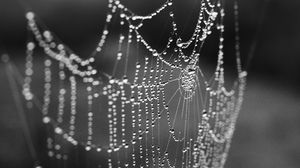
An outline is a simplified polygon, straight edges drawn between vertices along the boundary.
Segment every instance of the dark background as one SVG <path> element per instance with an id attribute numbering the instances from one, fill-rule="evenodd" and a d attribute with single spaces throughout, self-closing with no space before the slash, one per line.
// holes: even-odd
<path id="1" fill-rule="evenodd" d="M 237 125 L 227 163 L 225 167 L 230 168 L 296 168 L 300 167 L 300 74 L 300 0 L 240 0 L 240 24 L 241 52 L 244 63 L 253 53 L 253 57 L 249 70 L 248 83 L 244 102 Z M 35 11 L 43 22 L 53 32 L 65 43 L 77 53 L 81 55 L 88 55 L 94 48 L 97 41 L 104 22 L 107 2 L 102 0 L 24 0 L 23 3 Z M 4 64 L 0 64 L 0 167 L 32 167 L 33 163 L 24 140 L 20 122 L 13 101 L 4 69 Z M 1 53 L 7 52 L 15 62 L 25 61 L 25 47 L 27 35 L 26 28 L 26 21 L 24 15 L 24 7 L 16 0 L 0 0 L 0 29 Z M 183 37 L 188 37 L 190 32 L 193 28 L 195 8 L 195 0 L 174 0 L 175 6 L 175 15 Z M 230 46 L 234 45 L 233 26 L 232 1 L 225 0 L 227 13 L 225 22 L 226 26 L 225 43 L 225 56 L 234 54 Z M 151 1 L 141 0 L 123 1 L 130 8 L 140 14 L 146 14 L 157 8 L 163 1 L 159 0 Z M 160 27 L 150 25 L 150 39 L 155 37 L 155 33 L 162 33 Z M 27 117 L 38 125 L 40 121 L 38 117 L 29 114 Z"/>

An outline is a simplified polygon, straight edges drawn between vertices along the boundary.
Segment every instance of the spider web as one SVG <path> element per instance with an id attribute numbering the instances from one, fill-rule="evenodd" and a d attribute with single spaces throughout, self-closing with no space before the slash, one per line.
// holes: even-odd
<path id="1" fill-rule="evenodd" d="M 97 47 L 88 58 L 80 57 L 70 49 L 38 21 L 36 14 L 30 11 L 25 14 L 28 21 L 29 40 L 27 46 L 26 67 L 23 88 L 23 94 L 30 109 L 36 104 L 38 96 L 34 95 L 33 74 L 40 73 L 41 69 L 34 73 L 34 55 L 45 55 L 42 74 L 44 79 L 43 88 L 42 105 L 38 107 L 43 115 L 43 123 L 49 125 L 47 143 L 48 155 L 59 160 L 68 160 L 67 148 L 68 144 L 84 146 L 86 151 L 95 151 L 101 153 L 105 160 L 103 165 L 110 167 L 223 167 L 225 163 L 236 121 L 241 105 L 246 82 L 246 72 L 242 70 L 239 50 L 238 23 L 238 6 L 235 2 L 236 58 L 236 64 L 238 76 L 232 88 L 228 90 L 225 86 L 223 60 L 224 5 L 221 0 L 202 0 L 195 29 L 190 39 L 183 41 L 179 34 L 172 7 L 172 0 L 168 0 L 153 13 L 143 16 L 137 15 L 117 0 L 109 0 L 105 24 Z M 167 44 L 159 50 L 150 45 L 140 31 L 144 23 L 156 17 L 165 11 L 169 13 L 168 17 L 172 24 Z M 199 64 L 199 59 L 204 42 L 214 31 L 219 34 L 218 58 L 214 74 L 210 77 L 205 76 Z M 105 55 L 107 47 L 111 51 L 110 58 L 114 61 L 111 70 L 104 71 L 97 68 L 98 57 Z M 115 42 L 114 49 L 110 48 L 108 41 L 112 33 L 112 26 L 119 28 L 118 38 Z M 138 53 L 141 50 L 146 50 L 145 54 Z M 43 54 L 35 52 L 39 48 Z M 117 24 L 113 23 L 113 19 L 118 20 Z"/>

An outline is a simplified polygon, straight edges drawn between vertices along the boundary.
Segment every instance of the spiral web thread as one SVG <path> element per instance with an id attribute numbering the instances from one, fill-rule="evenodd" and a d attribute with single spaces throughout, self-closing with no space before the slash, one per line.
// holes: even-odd
<path id="1" fill-rule="evenodd" d="M 168 0 L 154 12 L 145 16 L 140 16 L 134 13 L 117 0 L 109 0 L 105 25 L 97 47 L 90 57 L 85 59 L 77 55 L 61 42 L 48 30 L 43 28 L 37 20 L 37 16 L 31 11 L 25 14 L 28 21 L 28 30 L 31 37 L 27 44 L 26 68 L 23 91 L 28 107 L 32 107 L 32 103 L 35 97 L 32 84 L 34 71 L 33 63 L 34 49 L 41 48 L 45 56 L 43 75 L 44 80 L 42 104 L 40 108 L 43 115 L 43 122 L 50 127 L 47 140 L 48 155 L 57 159 L 67 160 L 68 156 L 65 151 L 66 142 L 75 146 L 80 145 L 84 146 L 87 151 L 101 152 L 105 160 L 103 164 L 109 167 L 208 167 L 220 168 L 224 166 L 240 108 L 246 83 L 246 71 L 242 70 L 239 50 L 238 23 L 238 6 L 235 2 L 236 60 L 238 77 L 230 91 L 225 88 L 223 60 L 223 37 L 224 27 L 223 20 L 225 13 L 223 4 L 221 0 L 202 0 L 196 26 L 190 40 L 184 41 L 179 37 L 172 9 L 172 0 Z M 167 45 L 159 51 L 151 46 L 141 34 L 140 30 L 145 22 L 153 18 L 165 11 L 168 11 L 172 26 Z M 217 64 L 213 76 L 207 79 L 199 65 L 199 59 L 203 44 L 213 31 L 219 32 L 219 43 Z M 116 46 L 112 55 L 114 62 L 110 72 L 99 71 L 96 67 L 97 57 L 103 55 L 110 33 L 110 29 L 113 24 L 112 19 L 118 20 L 117 26 L 120 30 Z M 100 143 L 95 140 L 95 136 L 102 130 L 106 136 Z M 146 54 L 136 53 L 141 49 L 147 50 Z M 79 104 L 85 104 L 85 109 L 79 109 Z M 186 54 L 185 50 L 192 50 L 191 54 Z M 83 124 L 85 129 L 80 132 Z M 54 130 L 52 135 L 50 130 Z"/>

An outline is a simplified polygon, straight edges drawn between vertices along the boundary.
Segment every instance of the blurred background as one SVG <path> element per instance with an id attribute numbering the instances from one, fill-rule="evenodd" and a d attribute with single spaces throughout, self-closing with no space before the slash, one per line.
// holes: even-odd
<path id="1" fill-rule="evenodd" d="M 300 162 L 300 25 L 300 0 L 252 0 L 245 1 L 240 0 L 240 24 L 241 54 L 244 62 L 253 55 L 249 68 L 247 88 L 244 101 L 236 127 L 236 130 L 225 168 L 300 168 Z M 25 0 L 21 1 L 13 0 L 0 0 L 0 54 L 7 52 L 17 64 L 22 64 L 25 59 L 25 49 L 27 37 L 25 14 L 24 5 L 35 11 L 44 24 L 75 52 L 80 55 L 88 55 L 94 48 L 99 38 L 98 34 L 102 30 L 105 17 L 107 1 L 101 0 Z M 15 168 L 19 167 L 28 168 L 34 165 L 33 161 L 29 154 L 22 131 L 22 125 L 18 116 L 8 82 L 3 63 L 0 63 L 0 167 L 6 168 L 10 167 Z M 191 31 L 194 27 L 196 10 L 195 6 L 196 0 L 174 0 L 175 6 L 175 17 L 183 37 L 189 37 Z M 233 0 L 225 0 L 227 14 L 225 20 L 226 29 L 225 38 L 225 55 L 234 55 L 234 43 Z M 140 14 L 147 14 L 161 5 L 165 1 L 161 0 L 150 1 L 144 0 L 123 1 L 131 9 Z M 30 123 L 34 140 L 37 144 L 38 153 L 42 153 L 43 148 L 39 145 L 41 133 L 33 128 L 41 126 L 40 117 L 31 113 L 26 116 Z M 162 33 L 159 26 L 149 25 L 148 38 L 155 41 L 155 33 Z M 204 59 L 209 66 L 214 60 Z M 228 64 L 228 68 L 234 65 Z"/>

